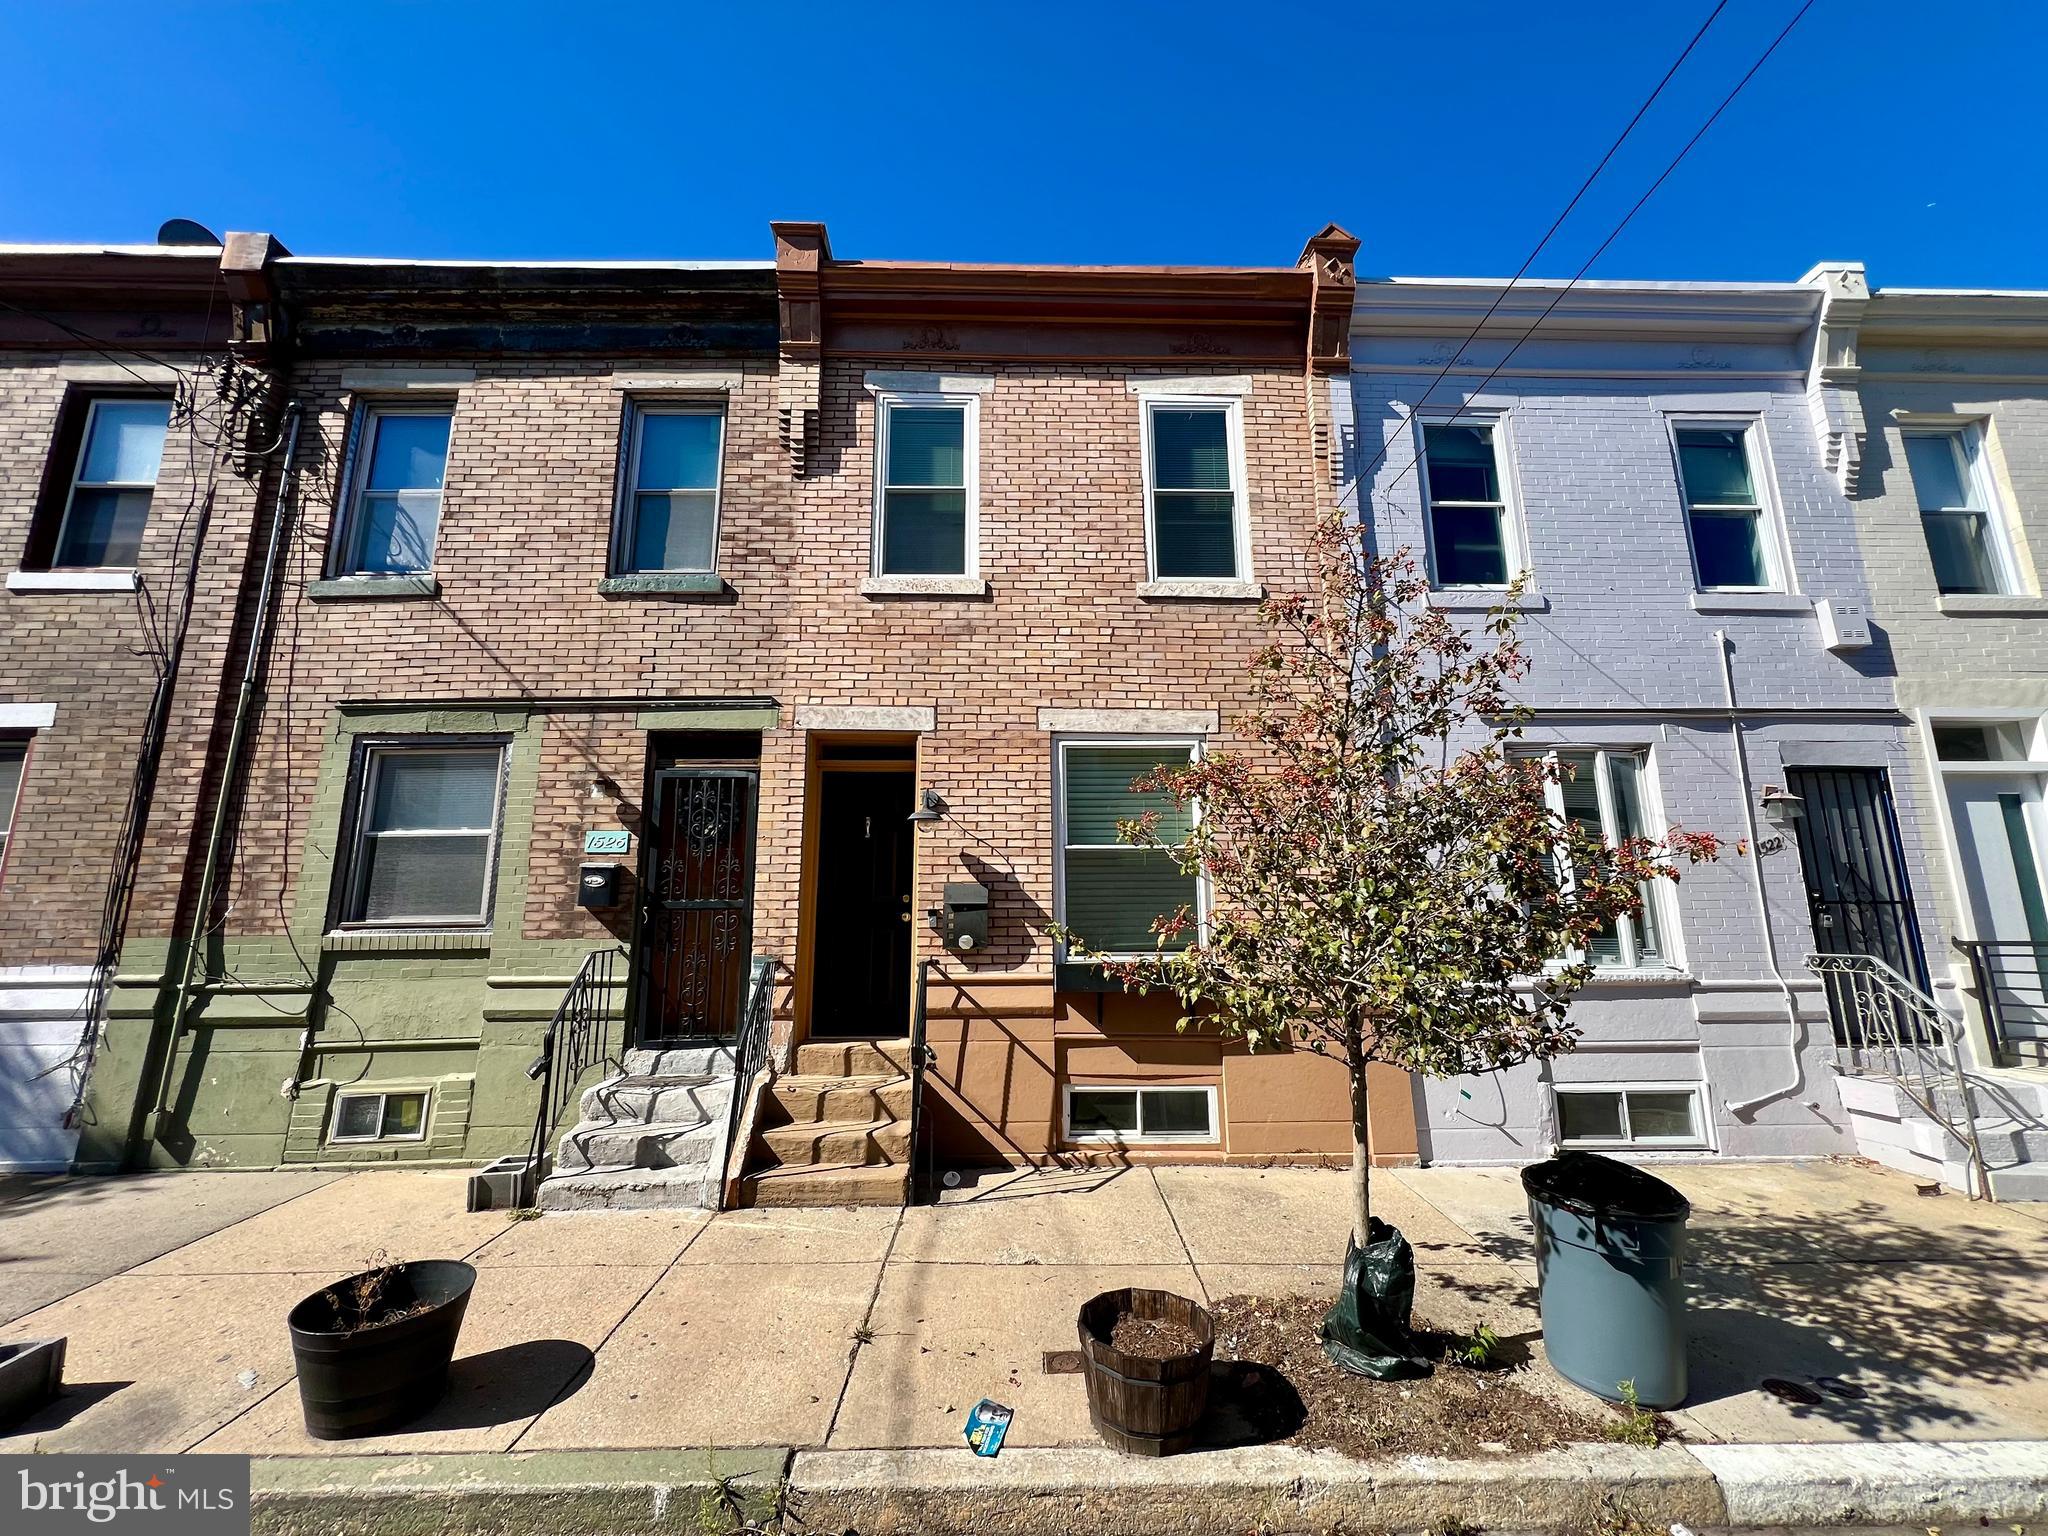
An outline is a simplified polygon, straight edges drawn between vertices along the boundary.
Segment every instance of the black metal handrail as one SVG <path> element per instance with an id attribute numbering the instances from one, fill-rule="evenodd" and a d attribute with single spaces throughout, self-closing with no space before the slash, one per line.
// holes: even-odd
<path id="1" fill-rule="evenodd" d="M 733 1040 L 734 1068 L 726 1143 L 728 1156 L 738 1136 L 754 1079 L 767 1063 L 772 1036 L 774 984 L 779 962 L 771 956 L 755 956 L 751 963 L 748 989 L 738 1029 Z"/>
<path id="2" fill-rule="evenodd" d="M 2048 943 L 2029 941 L 1956 940 L 1955 945 L 1967 956 L 1994 1060 L 2003 1059 L 2011 1050 L 2013 1039 L 2012 1023 L 2021 1010 L 2034 1011 L 2048 1019 Z"/>
<path id="3" fill-rule="evenodd" d="M 565 1108 L 588 1068 L 601 1062 L 618 1064 L 619 1056 L 613 1049 L 611 1025 L 624 1011 L 614 1007 L 615 967 L 624 950 L 615 947 L 587 954 L 545 1031 L 539 1055 L 528 1067 L 528 1076 L 541 1085 L 530 1152 L 535 1168 L 543 1164 Z"/>
<path id="4" fill-rule="evenodd" d="M 931 1153 L 926 1149 L 924 1174 L 919 1174 L 920 1149 L 925 1146 L 924 1086 L 928 1068 L 936 1059 L 928 1043 L 928 985 L 934 960 L 922 957 L 918 963 L 917 986 L 910 1044 L 911 1106 L 907 1152 L 911 1173 L 911 1197 L 914 1203 L 932 1193 Z"/>

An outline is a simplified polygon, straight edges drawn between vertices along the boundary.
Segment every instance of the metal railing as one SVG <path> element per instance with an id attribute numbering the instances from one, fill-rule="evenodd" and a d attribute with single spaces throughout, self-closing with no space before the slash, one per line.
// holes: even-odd
<path id="1" fill-rule="evenodd" d="M 601 1062 L 619 1064 L 619 1057 L 612 1044 L 612 1025 L 624 1012 L 614 1007 L 613 993 L 616 964 L 624 950 L 615 947 L 587 954 L 545 1031 L 539 1055 L 528 1067 L 528 1075 L 541 1085 L 530 1154 L 535 1169 L 543 1166 L 563 1113 L 588 1068 Z"/>
<path id="2" fill-rule="evenodd" d="M 1806 956 L 1806 967 L 1823 980 L 1835 1015 L 1845 1073 L 1889 1080 L 1964 1149 L 1969 1163 L 1971 1198 L 1992 1198 L 1976 1121 L 1972 1089 L 1964 1069 L 1959 1026 L 1930 997 L 1882 959 L 1865 954 L 1819 953 Z M 1951 1097 L 1959 1107 L 1959 1113 L 1948 1108 Z"/>
<path id="3" fill-rule="evenodd" d="M 924 1086 L 928 1068 L 937 1061 L 928 1043 L 928 986 L 934 959 L 924 958 L 918 961 L 917 987 L 910 1043 L 911 1109 L 907 1152 L 911 1175 L 911 1198 L 913 1203 L 934 1193 L 931 1156 L 927 1151 L 923 1175 L 919 1173 L 920 1148 L 925 1144 Z"/>
<path id="4" fill-rule="evenodd" d="M 2048 978 L 2048 942 L 1957 940 L 1955 946 L 1967 956 L 1985 1024 L 1993 1061 L 2005 1061 L 2012 1054 L 2018 1022 L 2048 1025 L 2048 991 L 2043 990 Z"/>
<path id="5" fill-rule="evenodd" d="M 779 962 L 771 956 L 755 956 L 751 963 L 748 988 L 738 1028 L 733 1040 L 734 1074 L 731 1091 L 726 1145 L 729 1157 L 737 1140 L 754 1079 L 767 1064 L 772 1037 L 774 984 Z"/>

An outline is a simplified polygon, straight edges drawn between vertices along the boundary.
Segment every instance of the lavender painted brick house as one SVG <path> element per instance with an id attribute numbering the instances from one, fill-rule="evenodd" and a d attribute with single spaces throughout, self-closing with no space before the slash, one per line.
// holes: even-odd
<path id="1" fill-rule="evenodd" d="M 1883 626 L 1873 621 L 1855 510 L 1832 471 L 1807 388 L 1823 294 L 1806 284 L 1551 284 L 1392 279 L 1358 286 L 1350 379 L 1337 383 L 1347 479 L 1380 549 L 1406 548 L 1431 571 L 1435 603 L 1479 617 L 1514 570 L 1531 573 L 1522 633 L 1532 658 L 1530 749 L 1559 752 L 1575 770 L 1557 808 L 1619 834 L 1680 824 L 1751 845 L 1658 891 L 1643 923 L 1625 924 L 1602 945 L 1600 974 L 1576 1008 L 1584 1042 L 1573 1055 L 1503 1073 L 1416 1085 L 1420 1150 L 1425 1161 L 1523 1162 L 1563 1143 L 1668 1157 L 1817 1155 L 1858 1150 L 1838 1084 L 1840 1057 L 1826 991 L 1802 961 L 1811 951 L 1861 947 L 1926 988 L 1937 933 L 1920 829 L 1927 815 Z M 1796 803 L 1806 819 L 1773 826 Z"/>

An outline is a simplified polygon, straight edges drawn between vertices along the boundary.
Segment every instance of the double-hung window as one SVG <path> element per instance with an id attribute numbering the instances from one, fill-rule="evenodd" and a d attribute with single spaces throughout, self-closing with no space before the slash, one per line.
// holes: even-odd
<path id="1" fill-rule="evenodd" d="M 1698 589 L 1702 591 L 1764 591 L 1778 587 L 1774 542 L 1759 490 L 1761 475 L 1754 442 L 1754 428 L 1745 424 L 1680 422 L 1673 427 Z"/>
<path id="2" fill-rule="evenodd" d="M 505 751 L 502 744 L 373 744 L 364 751 L 341 918 L 346 924 L 480 927 L 489 921 Z"/>
<path id="3" fill-rule="evenodd" d="M 1134 790 L 1133 783 L 1163 765 L 1186 766 L 1198 750 L 1192 741 L 1112 742 L 1066 741 L 1058 746 L 1060 873 L 1058 903 L 1062 922 L 1080 943 L 1099 953 L 1130 955 L 1153 953 L 1157 942 L 1153 924 L 1184 909 L 1200 914 L 1200 878 L 1183 872 L 1169 851 L 1130 845 L 1118 839 L 1117 823 L 1157 814 L 1157 839 L 1168 847 L 1186 839 L 1192 827 L 1192 810 L 1158 790 Z M 1181 948 L 1195 936 L 1189 927 L 1167 945 Z"/>
<path id="4" fill-rule="evenodd" d="M 1585 831 L 1592 839 L 1611 847 L 1626 839 L 1652 836 L 1648 800 L 1648 764 L 1642 751 L 1600 750 L 1560 750 L 1553 755 L 1560 773 L 1548 789 L 1551 812 Z M 1657 882 L 1647 882 L 1640 888 L 1641 910 L 1639 916 L 1619 918 L 1605 926 L 1590 945 L 1591 957 L 1597 965 L 1624 967 L 1662 967 L 1670 962 Z M 1576 878 L 1576 871 L 1566 871 L 1567 881 Z"/>
<path id="5" fill-rule="evenodd" d="M 1907 431 L 1903 441 L 1939 592 L 1945 595 L 2011 593 L 2015 588 L 1999 521 L 1994 514 L 1974 430 Z"/>
<path id="6" fill-rule="evenodd" d="M 1248 528 L 1239 401 L 1177 396 L 1148 396 L 1144 401 L 1149 556 L 1153 580 L 1249 580 Z"/>
<path id="7" fill-rule="evenodd" d="M 1423 424 L 1423 489 L 1428 511 L 1428 546 L 1432 584 L 1438 588 L 1506 586 L 1511 573 L 1510 523 L 1499 462 L 1497 430 L 1492 423 L 1445 422 Z"/>
<path id="8" fill-rule="evenodd" d="M 358 415 L 356 443 L 333 562 L 334 575 L 412 575 L 429 571 L 440 517 L 453 410 L 447 403 L 367 404 Z"/>
<path id="9" fill-rule="evenodd" d="M 25 739 L 0 737 L 0 873 L 4 873 L 11 829 L 25 766 L 27 743 Z"/>
<path id="10" fill-rule="evenodd" d="M 78 456 L 50 560 L 54 569 L 122 568 L 135 566 L 159 473 L 168 427 L 171 401 L 160 398 L 100 398 L 89 402 Z"/>
<path id="11" fill-rule="evenodd" d="M 634 403 L 620 522 L 618 570 L 631 574 L 664 573 L 709 574 L 716 569 L 719 502 L 724 414 L 716 405 Z"/>
<path id="12" fill-rule="evenodd" d="M 976 575 L 975 521 L 978 397 L 969 395 L 887 393 L 878 396 L 876 491 L 873 574 L 880 577 L 971 576 Z"/>

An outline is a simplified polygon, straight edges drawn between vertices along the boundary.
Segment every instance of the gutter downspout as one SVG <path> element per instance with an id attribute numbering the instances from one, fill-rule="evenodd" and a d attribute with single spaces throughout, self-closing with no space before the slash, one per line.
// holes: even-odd
<path id="1" fill-rule="evenodd" d="M 143 1124 L 141 1139 L 145 1145 L 156 1139 L 170 1088 L 178 1049 L 190 1009 L 197 961 L 205 941 L 207 916 L 212 904 L 222 848 L 253 702 L 258 692 L 261 664 L 274 604 L 275 575 L 283 539 L 287 508 L 298 478 L 297 451 L 303 415 L 302 403 L 295 399 L 288 404 L 289 420 L 283 470 L 274 504 L 256 610 L 210 830 L 194 910 L 194 933 L 181 961 L 180 976 L 150 1109 Z"/>
<path id="2" fill-rule="evenodd" d="M 1712 637 L 1722 677 L 1731 727 L 1735 763 L 1748 842 L 1755 859 L 1754 884 L 1757 910 L 1763 937 L 1767 969 L 1783 996 L 1788 1020 L 1788 1042 L 1793 1074 L 1786 1086 L 1745 1101 L 1724 1101 L 1723 1106 L 1732 1116 L 1746 1119 L 1756 1108 L 1796 1092 L 1805 1082 L 1799 1051 L 1804 1028 L 1795 994 L 1780 968 L 1769 908 L 1757 828 L 1755 806 L 1742 723 L 1739 716 L 1727 632 L 1717 628 Z"/>

